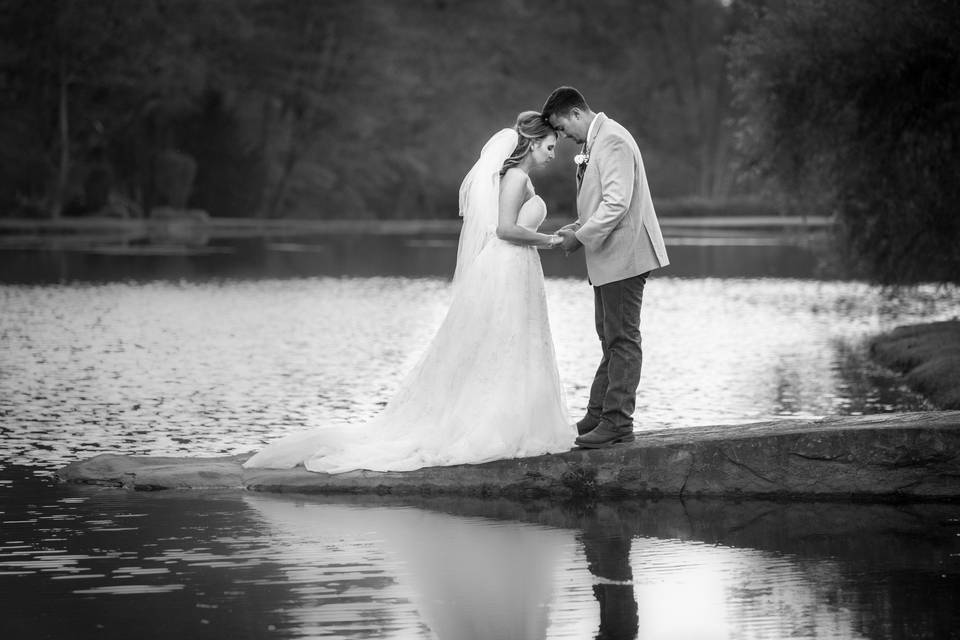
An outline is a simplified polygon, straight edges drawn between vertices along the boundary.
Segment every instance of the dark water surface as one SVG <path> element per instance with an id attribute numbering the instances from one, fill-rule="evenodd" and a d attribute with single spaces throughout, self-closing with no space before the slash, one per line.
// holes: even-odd
<path id="1" fill-rule="evenodd" d="M 343 235 L 268 239 L 214 240 L 197 247 L 173 245 L 166 256 L 162 252 L 166 245 L 139 244 L 68 245 L 62 248 L 24 249 L 10 243 L 0 245 L 0 281 L 10 283 L 102 282 L 127 279 L 142 280 L 199 280 L 215 278 L 285 278 L 327 276 L 390 276 L 450 278 L 455 264 L 458 238 L 440 233 L 423 237 L 379 235 Z M 667 277 L 731 277 L 818 278 L 835 279 L 842 275 L 822 251 L 814 251 L 807 243 L 783 242 L 779 236 L 669 238 L 671 265 L 658 274 Z M 582 256 L 566 258 L 558 251 L 543 251 L 541 255 L 546 276 L 585 278 L 586 272 Z"/>
<path id="2" fill-rule="evenodd" d="M 0 252 L 0 638 L 642 638 L 647 639 L 960 638 L 960 506 L 700 501 L 627 502 L 601 505 L 452 500 L 327 499 L 236 493 L 138 493 L 56 485 L 51 473 L 69 461 L 103 452 L 155 455 L 219 455 L 253 450 L 281 434 L 315 424 L 360 425 L 380 409 L 443 318 L 456 240 L 438 236 L 212 242 L 207 254 L 148 255 L 126 247 Z M 801 245 L 753 238 L 673 240 L 670 267 L 649 281 L 644 306 L 645 373 L 638 396 L 638 429 L 923 409 L 926 404 L 866 357 L 866 338 L 900 324 L 952 317 L 960 310 L 960 289 L 931 285 L 893 293 L 828 272 L 821 255 Z M 543 255 L 554 339 L 572 418 L 582 411 L 599 351 L 592 327 L 592 294 L 583 279 L 582 259 Z"/>
<path id="3" fill-rule="evenodd" d="M 148 494 L 53 485 L 8 466 L 0 492 L 4 506 L 0 528 L 0 638 L 642 638 L 646 639 L 809 638 L 940 639 L 960 637 L 960 506 L 698 501 L 654 501 L 588 505 L 445 499 L 402 502 L 380 497 L 329 499 L 261 494 L 174 492 Z"/>

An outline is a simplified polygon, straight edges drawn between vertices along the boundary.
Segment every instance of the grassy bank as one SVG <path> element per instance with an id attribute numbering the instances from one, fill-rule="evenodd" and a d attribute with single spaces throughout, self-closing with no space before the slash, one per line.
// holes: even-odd
<path id="1" fill-rule="evenodd" d="M 925 396 L 941 409 L 960 409 L 960 320 L 953 320 L 915 325 L 903 326 L 873 339 L 870 346 L 871 354 L 876 361 L 889 368 L 904 374 L 904 380 L 912 388 Z"/>

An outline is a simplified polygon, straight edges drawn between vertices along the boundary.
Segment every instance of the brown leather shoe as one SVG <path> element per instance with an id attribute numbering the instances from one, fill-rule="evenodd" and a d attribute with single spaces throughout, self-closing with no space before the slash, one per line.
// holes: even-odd
<path id="1" fill-rule="evenodd" d="M 575 444 L 580 447 L 592 449 L 605 448 L 620 443 L 634 442 L 635 436 L 632 429 L 628 431 L 614 428 L 605 423 L 604 422 L 588 433 L 580 436 L 575 440 Z"/>

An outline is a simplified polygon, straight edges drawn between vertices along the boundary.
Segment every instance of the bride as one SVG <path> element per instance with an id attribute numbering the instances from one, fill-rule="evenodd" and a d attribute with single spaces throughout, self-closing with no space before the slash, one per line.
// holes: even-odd
<path id="1" fill-rule="evenodd" d="M 446 316 L 429 346 L 381 414 L 357 428 L 327 427 L 289 435 L 267 446 L 244 463 L 245 468 L 292 468 L 301 463 L 309 471 L 337 473 L 353 470 L 404 471 L 425 467 L 480 463 L 500 459 L 532 456 L 570 450 L 575 434 L 569 423 L 548 319 L 543 274 L 537 250 L 558 247 L 560 238 L 536 231 L 546 216 L 546 203 L 536 195 L 528 174 L 552 161 L 558 137 L 537 111 L 525 111 L 518 116 L 515 126 L 498 131 L 486 144 L 460 187 L 460 213 L 463 217 L 451 302 Z"/>

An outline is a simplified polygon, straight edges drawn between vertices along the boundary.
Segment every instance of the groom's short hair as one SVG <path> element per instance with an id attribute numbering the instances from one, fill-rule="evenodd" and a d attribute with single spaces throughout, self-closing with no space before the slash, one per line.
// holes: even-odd
<path id="1" fill-rule="evenodd" d="M 566 86 L 561 86 L 554 90 L 543 105 L 541 112 L 543 119 L 548 120 L 552 115 L 565 116 L 574 108 L 578 108 L 585 111 L 590 110 L 583 96 L 579 91 L 572 87 Z"/>

